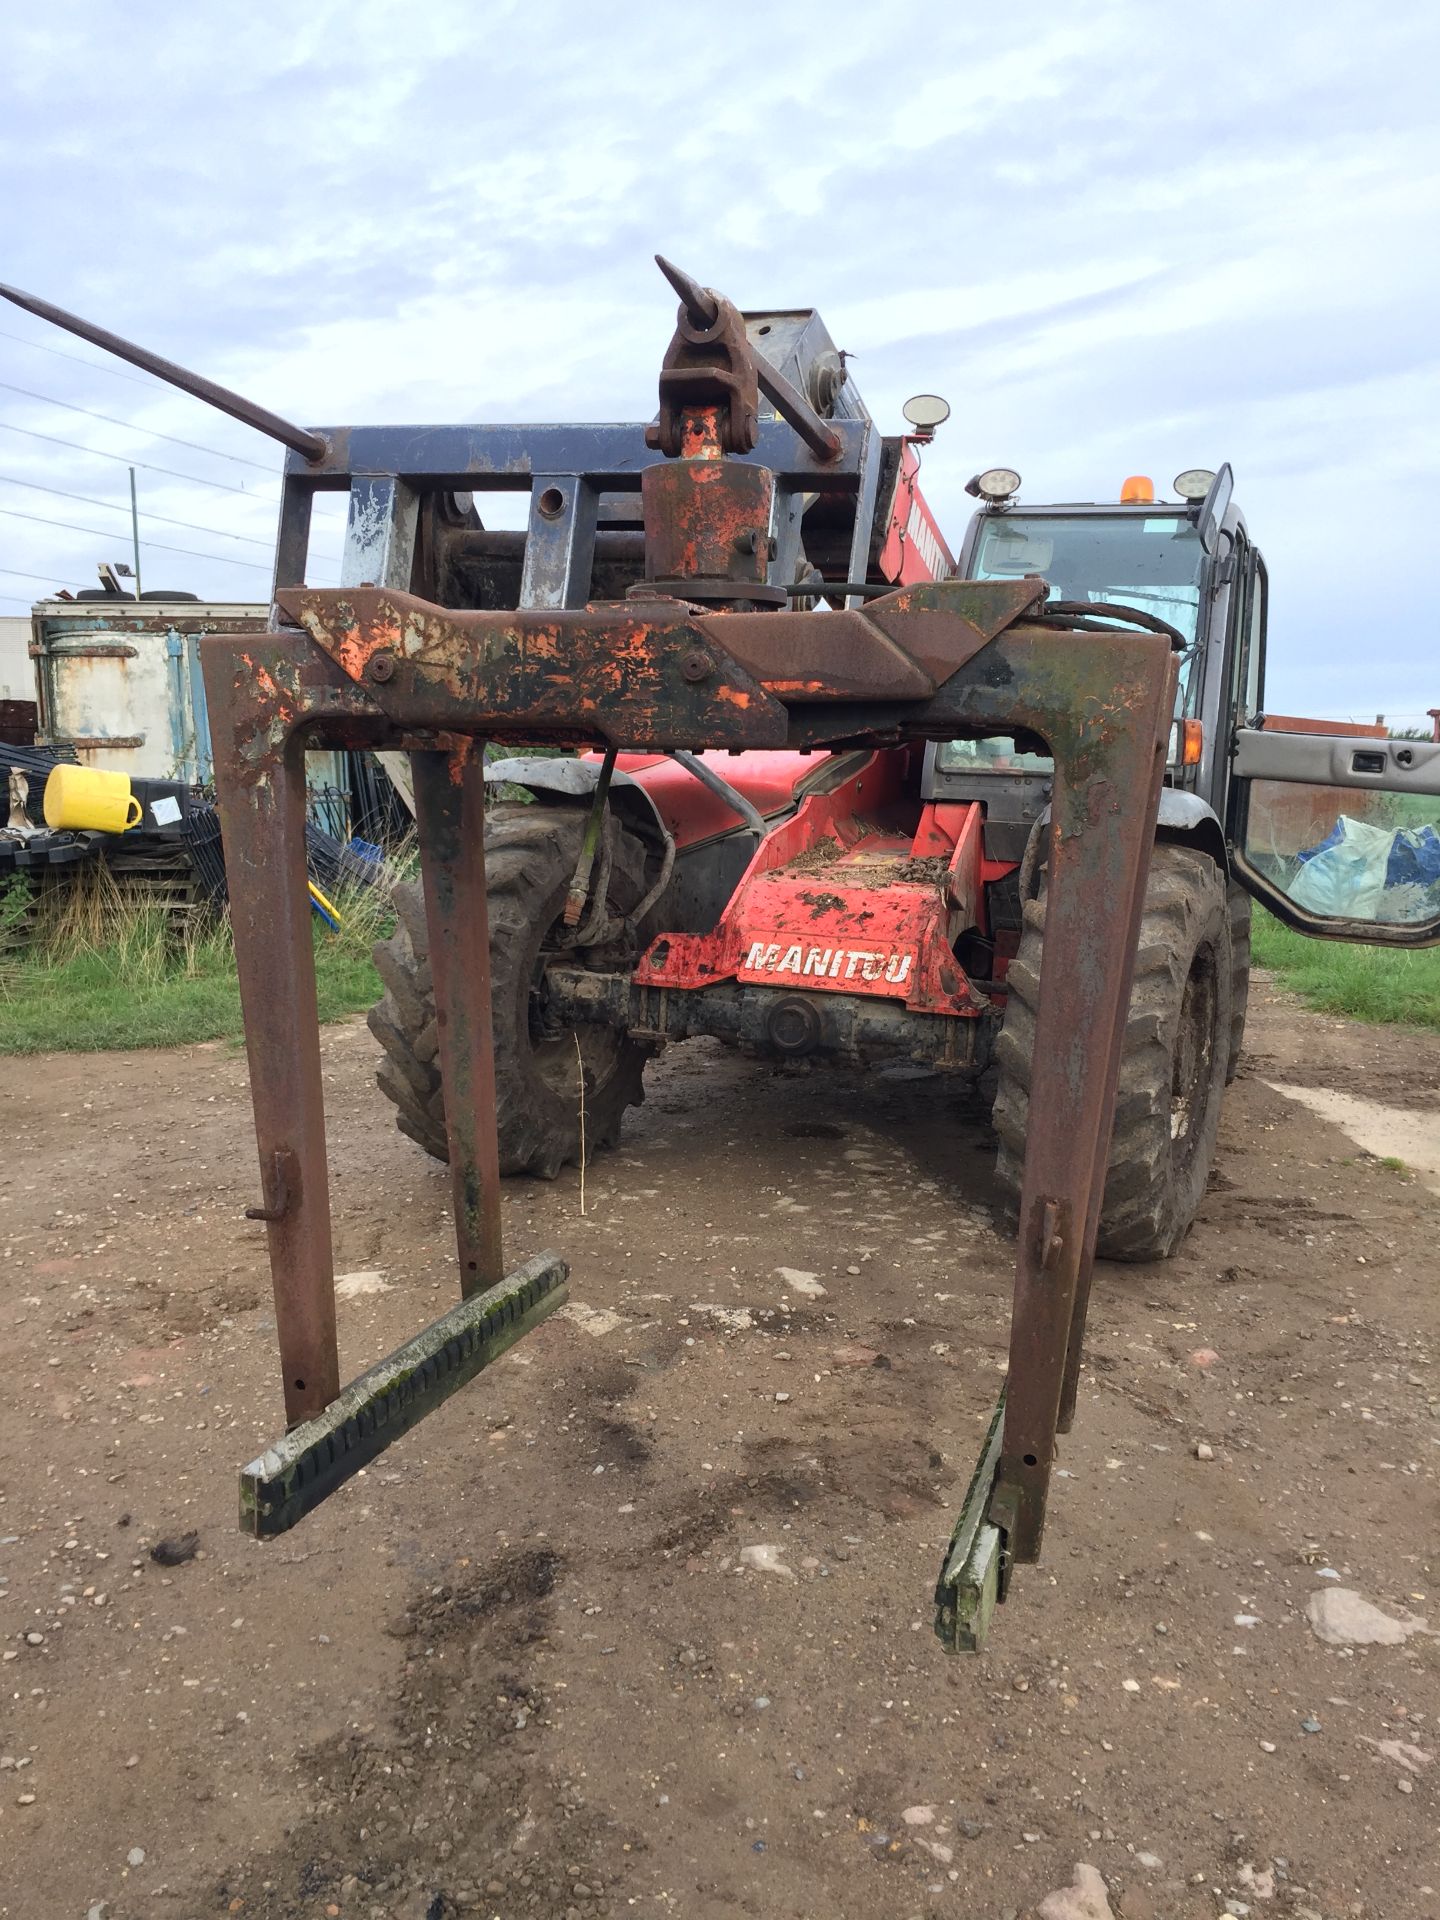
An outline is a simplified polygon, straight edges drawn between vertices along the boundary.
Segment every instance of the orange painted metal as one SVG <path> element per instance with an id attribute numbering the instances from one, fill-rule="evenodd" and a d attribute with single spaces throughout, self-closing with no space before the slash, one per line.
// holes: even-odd
<path id="1" fill-rule="evenodd" d="M 705 935 L 662 935 L 642 955 L 633 974 L 638 985 L 696 991 L 724 981 L 898 1000 L 914 1013 L 974 1018 L 990 1003 L 971 987 L 952 950 L 979 890 L 980 808 L 971 806 L 926 807 L 914 832 L 877 832 L 876 820 L 906 808 L 905 755 L 877 754 L 831 791 L 805 797 L 793 817 L 775 826 L 757 848 L 715 930 Z"/>
<path id="2" fill-rule="evenodd" d="M 955 571 L 955 559 L 918 484 L 920 460 L 913 444 L 908 439 L 902 446 L 888 527 L 879 557 L 879 570 L 887 580 L 904 585 L 922 581 L 951 578 Z"/>

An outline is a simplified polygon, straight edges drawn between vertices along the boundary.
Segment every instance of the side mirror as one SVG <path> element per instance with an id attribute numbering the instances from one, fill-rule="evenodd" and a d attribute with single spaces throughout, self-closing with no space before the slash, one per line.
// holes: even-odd
<path id="1" fill-rule="evenodd" d="M 1199 509 L 1197 524 L 1202 552 L 1213 556 L 1218 546 L 1221 526 L 1233 493 L 1233 470 L 1227 461 L 1218 470 Z"/>

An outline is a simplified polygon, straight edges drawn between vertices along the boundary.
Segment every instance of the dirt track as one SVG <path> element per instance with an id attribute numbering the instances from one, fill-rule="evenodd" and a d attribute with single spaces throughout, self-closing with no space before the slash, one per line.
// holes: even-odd
<path id="1" fill-rule="evenodd" d="M 505 1224 L 513 1255 L 554 1246 L 573 1261 L 572 1298 L 603 1314 L 552 1320 L 291 1535 L 261 1547 L 235 1531 L 235 1472 L 281 1424 L 262 1232 L 241 1219 L 256 1182 L 243 1062 L 227 1049 L 6 1062 L 0 1339 L 9 1387 L 0 1417 L 0 1914 L 31 1920 L 227 1915 L 402 1920 L 641 1913 L 870 1919 L 1026 1914 L 1083 1859 L 1102 1869 L 1123 1920 L 1191 1920 L 1224 1912 L 1394 1919 L 1440 1914 L 1436 1766 L 1380 1752 L 1440 1753 L 1440 1640 L 1352 1651 L 1320 1645 L 1302 1612 L 1329 1567 L 1386 1609 L 1436 1617 L 1437 1198 L 1262 1081 L 1354 1088 L 1420 1111 L 1440 1109 L 1440 1043 L 1299 1014 L 1262 992 L 1202 1222 L 1172 1263 L 1100 1270 L 1079 1425 L 1063 1449 L 1043 1565 L 1021 1570 L 986 1657 L 947 1661 L 930 1635 L 930 1588 L 1004 1365 L 1009 1250 L 994 1225 L 984 1113 L 920 1080 L 784 1075 L 693 1045 L 664 1062 L 619 1151 L 578 1180 L 511 1188 Z M 341 1300 L 342 1365 L 353 1372 L 450 1301 L 446 1175 L 393 1133 L 358 1022 L 325 1036 L 340 1273 L 380 1273 Z M 167 1571 L 148 1548 L 193 1528 L 202 1555 Z M 784 1574 L 740 1565 L 753 1544 L 778 1547 Z"/>

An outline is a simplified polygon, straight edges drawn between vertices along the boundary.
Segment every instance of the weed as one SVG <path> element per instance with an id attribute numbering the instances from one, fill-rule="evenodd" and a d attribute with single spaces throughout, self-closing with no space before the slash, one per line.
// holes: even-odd
<path id="1" fill-rule="evenodd" d="M 208 913 L 174 916 L 140 893 L 125 890 L 102 864 L 40 899 L 32 941 L 0 980 L 0 1053 L 152 1048 L 241 1035 L 243 1030 L 233 945 L 227 916 Z M 316 919 L 314 931 L 317 991 L 321 1020 L 335 1020 L 378 999 L 380 985 L 369 956 L 372 942 L 390 930 L 389 890 L 383 885 L 342 890 L 334 899 L 342 925 L 332 933 Z"/>
<path id="2" fill-rule="evenodd" d="M 15 874 L 8 877 L 0 887 L 0 946 L 6 945 L 5 936 L 16 934 L 25 924 L 30 915 L 33 897 L 33 889 L 27 876 Z"/>

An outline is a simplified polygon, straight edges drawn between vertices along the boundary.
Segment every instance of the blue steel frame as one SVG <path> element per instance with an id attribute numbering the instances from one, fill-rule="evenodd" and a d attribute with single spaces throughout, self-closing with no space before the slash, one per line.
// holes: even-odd
<path id="1" fill-rule="evenodd" d="M 530 492 L 532 501 L 521 606 L 579 607 L 588 596 L 594 529 L 613 495 L 638 495 L 643 471 L 666 457 L 645 445 L 643 425 L 365 427 L 324 430 L 331 450 L 313 464 L 292 453 L 286 457 L 274 589 L 304 585 L 313 495 L 344 490 L 350 496 L 342 584 L 409 588 L 420 499 L 425 493 Z M 769 565 L 770 584 L 791 585 L 800 545 L 800 504 L 805 494 L 828 493 L 853 501 L 849 578 L 865 578 L 880 473 L 881 437 L 869 418 L 833 421 L 842 450 L 831 462 L 818 459 L 788 424 L 774 417 L 761 422 L 757 447 L 744 463 L 768 468 L 776 474 L 776 557 Z"/>
<path id="2" fill-rule="evenodd" d="M 313 495 L 342 490 L 350 495 L 341 585 L 411 589 L 420 505 L 427 494 L 529 492 L 531 503 L 519 606 L 577 608 L 588 600 L 596 527 L 619 517 L 638 522 L 641 475 L 667 457 L 647 444 L 645 424 L 378 426 L 320 429 L 327 449 L 318 459 L 287 453 L 277 545 L 275 590 L 304 585 Z M 822 458 L 779 416 L 762 408 L 757 448 L 739 459 L 775 474 L 774 553 L 767 575 L 770 585 L 791 586 L 801 550 L 804 498 L 820 493 L 846 502 L 851 518 L 847 579 L 866 578 L 882 461 L 882 439 L 854 385 L 846 379 L 836 394 L 830 425 L 841 443 L 834 458 Z M 824 323 L 811 309 L 746 314 L 750 346 L 804 393 L 816 368 L 840 363 Z"/>

